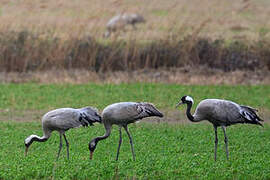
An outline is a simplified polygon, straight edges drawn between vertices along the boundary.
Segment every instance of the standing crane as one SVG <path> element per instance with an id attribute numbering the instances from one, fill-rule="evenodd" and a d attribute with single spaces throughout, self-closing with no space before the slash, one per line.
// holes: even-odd
<path id="1" fill-rule="evenodd" d="M 69 129 L 78 127 L 83 126 L 93 125 L 94 122 L 98 122 L 101 123 L 101 118 L 96 108 L 90 107 L 85 107 L 83 108 L 78 109 L 68 108 L 63 108 L 57 109 L 50 111 L 43 116 L 42 119 L 42 123 L 43 135 L 44 136 L 40 137 L 36 135 L 31 135 L 25 139 L 24 143 L 26 148 L 25 151 L 25 156 L 27 156 L 28 149 L 33 142 L 35 141 L 39 142 L 43 142 L 47 141 L 50 137 L 53 130 L 54 131 L 55 130 L 59 132 L 60 136 L 60 141 L 58 153 L 57 158 L 58 160 L 62 147 L 62 135 L 63 135 L 66 143 L 67 151 L 67 157 L 69 160 L 69 144 L 65 134 L 65 131 L 69 130 Z"/>
<path id="2" fill-rule="evenodd" d="M 163 114 L 157 109 L 156 109 L 154 105 L 150 103 L 141 102 L 135 103 L 137 102 L 121 102 L 119 103 L 111 104 L 104 109 L 101 115 L 102 119 L 102 123 L 103 123 L 106 131 L 104 135 L 102 136 L 97 137 L 93 139 L 89 142 L 90 158 L 91 159 L 92 159 L 93 153 L 99 141 L 107 138 L 110 136 L 112 125 L 114 124 L 119 126 L 119 143 L 117 151 L 116 161 L 118 160 L 120 148 L 122 141 L 122 136 L 121 129 L 123 126 L 129 138 L 133 157 L 133 160 L 135 160 L 135 156 L 134 151 L 132 138 L 128 130 L 127 124 L 133 123 L 146 117 L 154 116 L 163 117 Z"/>
<path id="3" fill-rule="evenodd" d="M 239 105 L 234 102 L 226 100 L 216 99 L 206 99 L 200 102 L 197 107 L 193 116 L 190 111 L 192 106 L 194 102 L 190 96 L 183 96 L 179 102 L 176 106 L 183 104 L 187 104 L 186 114 L 189 120 L 193 122 L 199 122 L 203 120 L 207 120 L 212 123 L 214 128 L 215 134 L 215 151 L 214 158 L 216 162 L 216 157 L 218 141 L 217 132 L 217 127 L 221 125 L 224 135 L 224 139 L 226 150 L 227 160 L 229 155 L 228 152 L 228 139 L 226 135 L 226 127 L 235 124 L 239 123 L 243 123 L 256 124 L 261 126 L 263 125 L 259 121 L 263 121 L 256 113 L 257 110 L 249 106 Z"/>

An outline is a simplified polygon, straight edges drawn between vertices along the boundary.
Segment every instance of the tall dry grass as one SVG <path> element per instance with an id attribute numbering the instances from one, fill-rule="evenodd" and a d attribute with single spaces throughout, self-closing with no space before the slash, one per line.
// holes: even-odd
<path id="1" fill-rule="evenodd" d="M 270 43 L 269 37 L 270 27 L 267 14 L 270 13 L 268 6 L 270 2 L 265 0 L 257 1 L 247 0 L 243 1 L 197 0 L 190 1 L 182 0 L 162 1 L 164 0 L 142 1 L 137 0 L 133 1 L 109 0 L 105 2 L 96 0 L 60 0 L 56 2 L 51 0 L 46 1 L 40 0 L 36 1 L 24 0 L 13 2 L 5 0 L 0 2 L 1 7 L 0 12 L 0 71 L 13 72 L 11 71 L 24 72 L 52 69 L 84 69 L 98 72 L 126 70 L 135 70 L 147 68 L 151 69 L 189 66 L 193 67 L 202 66 L 219 69 L 226 71 L 243 70 L 270 69 L 269 51 Z M 134 31 L 127 27 L 127 33 L 121 32 L 119 36 L 114 36 L 110 39 L 102 39 L 106 23 L 113 15 L 123 12 L 137 12 L 145 16 L 146 24 L 140 25 L 138 30 Z"/>
<path id="2" fill-rule="evenodd" d="M 204 37 L 215 39 L 215 38 L 232 39 L 248 39 L 257 40 L 261 34 L 266 33 L 266 36 L 270 36 L 268 32 L 270 28 L 269 16 L 270 10 L 269 8 L 270 4 L 269 0 L 261 0 L 259 1 L 253 0 L 194 0 L 190 1 L 186 0 L 172 0 L 168 1 L 160 0 L 143 1 L 139 0 L 130 1 L 116 0 L 107 0 L 106 2 L 97 0 L 58 0 L 57 2 L 53 0 L 37 0 L 33 1 L 29 0 L 20 0 L 16 1 L 0 0 L 0 31 L 12 30 L 19 31 L 25 30 L 36 32 L 49 32 L 60 38 L 67 39 L 71 37 L 82 37 L 91 35 L 98 39 L 101 38 L 105 30 L 105 25 L 110 18 L 115 15 L 124 12 L 136 12 L 142 14 L 148 22 L 140 27 L 138 31 L 129 31 L 128 36 L 136 36 L 137 39 L 144 40 L 148 40 L 159 39 L 171 32 L 173 33 L 181 28 L 183 30 L 181 35 L 185 36 L 198 27 L 201 23 L 207 19 L 212 19 L 200 34 Z M 126 35 L 121 34 L 126 38 Z"/>
<path id="3" fill-rule="evenodd" d="M 222 40 L 213 40 L 199 37 L 196 30 L 193 34 L 181 40 L 176 40 L 162 39 L 147 43 L 141 44 L 135 40 L 124 41 L 120 40 L 113 41 L 106 44 L 99 42 L 94 37 L 75 38 L 64 40 L 52 36 L 40 34 L 36 34 L 26 31 L 20 32 L 7 32 L 0 34 L 0 71 L 13 71 L 22 72 L 43 70 L 52 69 L 84 69 L 98 72 L 113 71 L 120 71 L 146 69 L 152 69 L 178 67 L 191 66 L 195 68 L 199 66 L 204 66 L 215 69 L 220 69 L 224 71 L 245 70 L 256 70 L 261 69 L 270 70 L 270 41 L 233 41 L 229 44 Z"/>

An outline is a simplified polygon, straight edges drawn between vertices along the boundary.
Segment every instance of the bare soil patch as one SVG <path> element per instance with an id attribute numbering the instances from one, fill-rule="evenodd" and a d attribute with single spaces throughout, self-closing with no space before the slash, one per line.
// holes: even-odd
<path id="1" fill-rule="evenodd" d="M 202 67 L 186 67 L 184 68 L 177 68 L 153 70 L 145 69 L 137 71 L 122 71 L 110 72 L 98 73 L 96 72 L 78 69 L 66 70 L 52 70 L 36 72 L 27 72 L 23 73 L 15 72 L 0 72 L 0 83 L 25 83 L 30 82 L 50 84 L 51 83 L 64 84 L 62 83 L 80 84 L 93 82 L 94 83 L 112 83 L 117 84 L 122 83 L 143 82 L 166 83 L 171 83 L 191 85 L 193 84 L 206 85 L 219 85 L 223 84 L 234 85 L 240 84 L 244 85 L 265 84 L 270 84 L 270 71 L 242 71 L 224 72 L 220 70 L 210 69 Z"/>
<path id="2" fill-rule="evenodd" d="M 28 110 L 22 111 L 10 110 L 6 109 L 4 110 L 0 110 L 0 121 L 7 121 L 28 122 L 41 122 L 41 120 L 42 116 L 48 111 L 40 110 Z M 164 117 L 162 118 L 158 118 L 154 117 L 146 118 L 139 122 L 161 123 L 166 123 L 173 124 L 177 123 L 178 124 L 187 124 L 192 123 L 187 118 L 185 114 L 186 108 L 180 108 L 182 109 L 168 110 L 162 110 L 163 114 L 164 112 Z M 264 110 L 260 110 L 259 114 L 262 118 L 264 121 L 264 123 L 270 123 L 270 111 L 268 110 L 262 109 Z"/>
<path id="3" fill-rule="evenodd" d="M 26 122 L 41 121 L 41 117 L 46 113 L 46 111 L 38 110 L 30 110 L 20 111 L 7 109 L 1 110 L 0 108 L 0 121 L 11 121 Z"/>

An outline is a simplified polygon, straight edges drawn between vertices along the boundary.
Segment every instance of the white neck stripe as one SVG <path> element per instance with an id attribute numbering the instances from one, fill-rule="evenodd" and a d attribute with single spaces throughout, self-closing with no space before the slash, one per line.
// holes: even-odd
<path id="1" fill-rule="evenodd" d="M 186 96 L 185 100 L 187 101 L 191 101 L 192 103 L 193 105 L 194 103 L 193 99 L 189 96 Z"/>

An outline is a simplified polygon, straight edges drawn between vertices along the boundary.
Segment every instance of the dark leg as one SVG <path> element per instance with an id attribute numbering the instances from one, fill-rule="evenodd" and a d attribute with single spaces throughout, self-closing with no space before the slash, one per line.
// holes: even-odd
<path id="1" fill-rule="evenodd" d="M 226 135 L 226 128 L 227 127 L 223 126 L 222 127 L 224 134 L 224 139 L 226 151 L 227 161 L 228 159 L 229 154 L 228 151 L 228 139 Z"/>
<path id="2" fill-rule="evenodd" d="M 218 143 L 217 127 L 217 126 L 214 125 L 215 135 L 215 147 L 214 158 L 216 162 L 217 147 Z"/>
<path id="3" fill-rule="evenodd" d="M 69 161 L 69 143 L 64 133 L 63 135 L 66 143 L 67 151 L 67 158 Z"/>
<path id="4" fill-rule="evenodd" d="M 119 143 L 117 151 L 116 161 L 118 161 L 119 153 L 122 141 L 122 137 L 121 128 L 123 127 L 119 126 Z"/>
<path id="5" fill-rule="evenodd" d="M 135 161 L 135 157 L 133 143 L 132 138 L 128 130 L 127 124 L 126 126 L 125 124 L 124 128 L 127 133 L 130 140 L 131 147 L 133 158 L 134 162 Z"/>
<path id="6" fill-rule="evenodd" d="M 59 149 L 57 157 L 57 161 L 59 158 L 59 157 L 62 147 L 62 134 L 60 134 L 60 140 Z"/>

